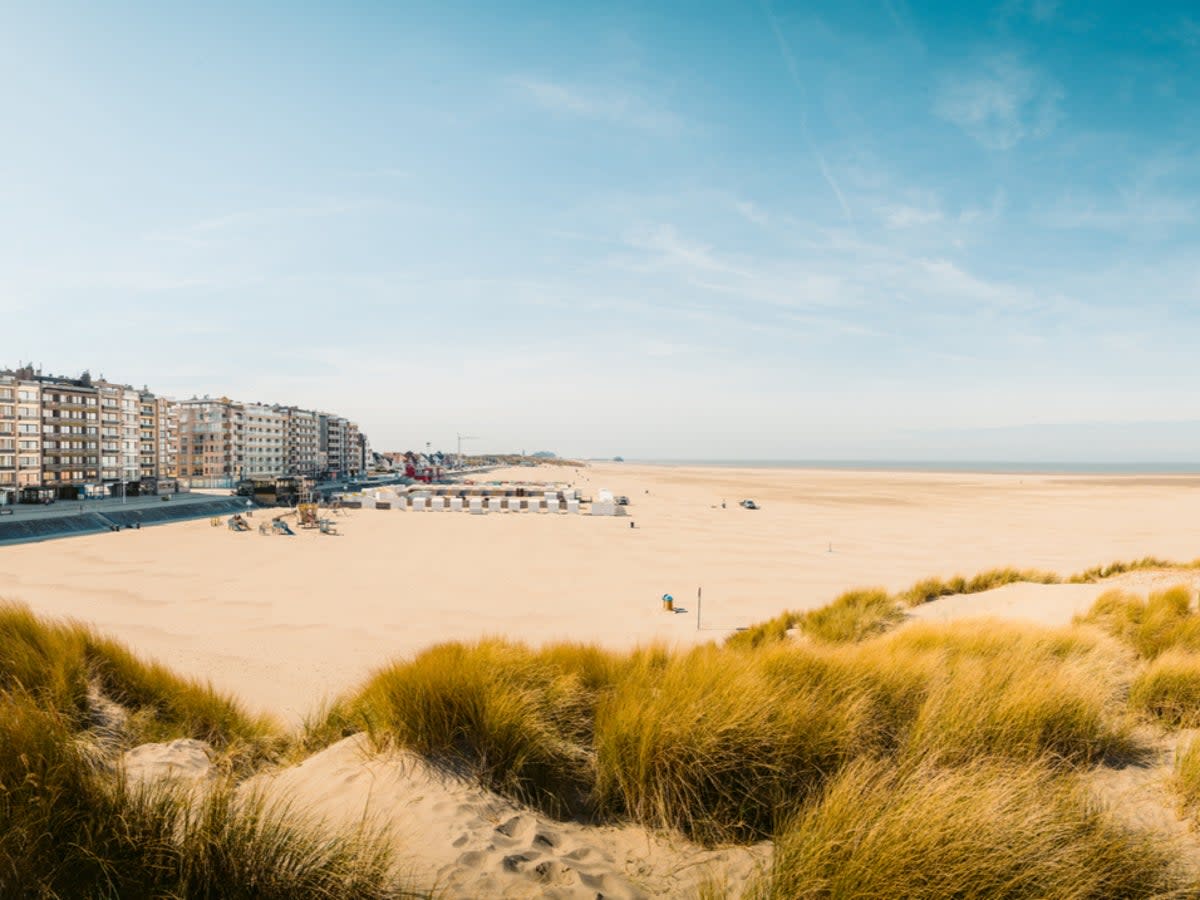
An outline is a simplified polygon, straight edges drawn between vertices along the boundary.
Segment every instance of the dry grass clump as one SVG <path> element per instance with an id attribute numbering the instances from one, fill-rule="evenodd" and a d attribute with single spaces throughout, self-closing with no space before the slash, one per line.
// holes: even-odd
<path id="1" fill-rule="evenodd" d="M 1187 586 L 1176 586 L 1163 591 L 1153 592 L 1144 598 L 1132 593 L 1119 590 L 1107 591 L 1098 598 L 1085 616 L 1077 617 L 1076 622 L 1095 624 L 1127 643 L 1143 658 L 1153 659 L 1168 649 L 1175 647 L 1200 651 L 1200 617 L 1192 607 L 1192 592 Z"/>
<path id="2" fill-rule="evenodd" d="M 1055 584 L 1061 581 L 1060 577 L 1053 573 L 1033 569 L 1021 570 L 1010 568 L 999 568 L 982 572 L 967 580 L 960 574 L 949 579 L 933 578 L 923 579 L 898 595 L 899 601 L 908 606 L 918 606 L 945 596 L 979 593 L 1014 583 L 1028 583 Z"/>
<path id="3" fill-rule="evenodd" d="M 1096 566 L 1074 575 L 1068 579 L 1069 583 L 1092 583 L 1132 571 L 1177 568 L 1187 569 L 1200 568 L 1200 559 L 1189 563 L 1178 563 L 1150 556 L 1130 561 L 1116 561 L 1106 565 Z"/>
<path id="4" fill-rule="evenodd" d="M 25 606 L 0 603 L 0 690 L 22 690 L 68 719 L 73 727 L 82 728 L 92 724 L 94 711 L 88 695 L 91 684 L 131 713 L 128 723 L 130 744 L 182 737 L 204 739 L 239 764 L 270 756 L 279 748 L 282 740 L 277 726 L 267 717 L 249 715 L 238 702 L 213 690 L 210 686 L 179 676 L 164 667 L 142 661 L 117 642 L 102 637 L 83 625 L 46 621 L 32 614 Z"/>
<path id="5" fill-rule="evenodd" d="M 1179 794 L 1183 808 L 1195 819 L 1200 820 L 1200 738 L 1192 740 L 1187 747 L 1178 754 L 1175 764 L 1174 783 L 1175 790 Z"/>
<path id="6" fill-rule="evenodd" d="M 580 796 L 593 779 L 591 762 L 583 747 L 589 744 L 599 695 L 613 675 L 608 663 L 617 657 L 591 648 L 563 644 L 539 653 L 519 644 L 501 640 L 487 640 L 472 644 L 443 644 L 422 652 L 411 661 L 379 672 L 356 698 L 341 707 L 337 715 L 362 722 L 382 744 L 394 741 L 438 762 L 471 772 L 486 786 L 559 813 L 580 806 Z"/>
<path id="7" fill-rule="evenodd" d="M 1007 898 L 1145 898 L 1166 896 L 1184 886 L 1161 839 L 1121 828 L 1089 802 L 1084 790 L 1073 780 L 1037 764 L 1019 766 L 982 760 L 950 771 L 926 763 L 898 770 L 887 762 L 865 760 L 850 765 L 831 782 L 820 801 L 803 810 L 777 840 L 772 870 L 750 893 L 760 900 L 825 900 L 829 898 L 903 897 L 913 900 Z"/>
<path id="8" fill-rule="evenodd" d="M 1172 648 L 1156 658 L 1137 676 L 1130 689 L 1129 702 L 1131 707 L 1149 715 L 1170 727 L 1187 728 L 1200 726 L 1200 655 Z"/>
<path id="9" fill-rule="evenodd" d="M 738 631 L 728 637 L 725 642 L 727 646 L 745 649 L 753 649 L 763 645 L 780 642 L 786 638 L 790 630 L 796 628 L 803 617 L 804 613 L 793 611 L 787 611 L 774 618 Z"/>
<path id="10" fill-rule="evenodd" d="M 671 656 L 665 666 L 635 665 L 598 707 L 595 732 L 597 807 L 609 816 L 628 817 L 650 825 L 678 829 L 700 841 L 753 839 L 770 834 L 780 818 L 819 787 L 826 775 L 866 748 L 865 706 L 821 689 L 834 680 L 824 661 L 800 649 L 781 648 L 761 655 L 736 653 L 710 646 Z M 785 678 L 779 667 L 790 667 Z"/>
<path id="11" fill-rule="evenodd" d="M 881 757 L 965 766 L 981 758 L 1082 764 L 1138 754 L 1118 695 L 1128 658 L 1117 645 L 1098 635 L 988 623 L 917 626 L 859 642 L 764 645 L 753 651 L 710 645 L 684 652 L 655 647 L 623 655 L 570 644 L 536 650 L 503 641 L 442 645 L 376 675 L 358 694 L 341 702 L 313 732 L 316 742 L 356 727 L 370 729 L 379 744 L 394 742 L 471 773 L 488 786 L 557 814 L 586 815 L 676 829 L 704 842 L 765 838 L 854 759 Z"/>
<path id="12" fill-rule="evenodd" d="M 1045 757 L 1077 764 L 1139 756 L 1140 749 L 1120 711 L 1119 699 L 1125 666 L 1119 649 L 1096 637 L 1066 629 L 1057 630 L 994 622 L 966 622 L 950 625 L 914 624 L 865 648 L 875 654 L 885 650 L 914 667 L 919 659 L 928 673 L 924 698 L 914 717 L 902 750 L 908 756 L 959 764 L 982 756 L 1027 761 Z"/>
<path id="13" fill-rule="evenodd" d="M 896 601 L 880 588 L 850 590 L 844 593 L 826 606 L 804 613 L 799 620 L 798 627 L 807 635 L 821 641 L 836 643 L 858 641 L 880 633 L 905 617 Z"/>
<path id="14" fill-rule="evenodd" d="M 214 786 L 199 798 L 158 785 L 134 791 L 111 768 L 111 760 L 81 732 L 75 711 L 57 709 L 40 693 L 9 685 L 0 691 L 0 896 L 59 898 L 90 897 L 149 898 L 169 897 L 292 898 L 379 898 L 399 896 L 389 852 L 380 839 L 364 834 L 331 834 L 281 808 L 269 808 L 259 799 L 235 803 L 232 783 Z"/>
<path id="15" fill-rule="evenodd" d="M 728 646 L 745 649 L 752 649 L 784 640 L 790 630 L 797 629 L 817 640 L 834 643 L 858 641 L 880 633 L 905 618 L 897 602 L 881 588 L 861 588 L 845 592 L 825 606 L 805 612 L 791 611 L 733 634 L 725 641 Z"/>

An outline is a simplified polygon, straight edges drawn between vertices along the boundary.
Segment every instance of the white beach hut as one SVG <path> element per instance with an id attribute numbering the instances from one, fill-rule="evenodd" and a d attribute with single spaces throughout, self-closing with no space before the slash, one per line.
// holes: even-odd
<path id="1" fill-rule="evenodd" d="M 459 497 L 451 497 L 449 507 L 451 512 L 460 512 L 463 510 L 464 506 L 463 498 Z"/>
<path id="2" fill-rule="evenodd" d="M 479 515 L 485 514 L 486 510 L 483 504 L 483 498 L 479 497 L 470 497 L 470 514 Z"/>

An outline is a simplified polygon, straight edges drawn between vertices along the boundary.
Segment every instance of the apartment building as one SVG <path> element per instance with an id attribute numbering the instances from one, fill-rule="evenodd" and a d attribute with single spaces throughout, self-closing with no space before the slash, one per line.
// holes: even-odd
<path id="1" fill-rule="evenodd" d="M 28 442 L 28 447 L 19 447 L 24 452 L 34 453 L 36 432 L 40 426 L 42 485 L 53 490 L 57 497 L 71 499 L 82 493 L 95 493 L 101 480 L 100 396 L 98 388 L 85 373 L 80 379 L 71 379 L 36 376 L 29 380 L 37 382 L 37 387 L 24 387 L 18 391 L 18 412 L 31 418 L 35 411 L 40 412 L 40 422 L 36 426 L 28 419 L 18 426 L 18 440 Z M 119 437 L 115 442 L 110 439 L 108 446 L 119 446 Z M 115 460 L 114 451 L 108 455 Z"/>
<path id="2" fill-rule="evenodd" d="M 346 419 L 323 412 L 320 416 L 320 449 L 325 458 L 325 472 L 333 479 L 348 476 L 348 449 L 346 441 L 346 434 L 348 423 Z"/>
<path id="3" fill-rule="evenodd" d="M 285 417 L 285 440 L 284 444 L 285 458 L 285 474 L 316 478 L 324 468 L 323 458 L 320 451 L 320 427 L 319 416 L 316 412 L 292 407 L 280 407 Z"/>
<path id="4" fill-rule="evenodd" d="M 286 469 L 285 436 L 287 415 L 282 409 L 258 404 L 247 404 L 242 407 L 244 424 L 243 431 L 243 478 L 268 478 L 283 474 Z"/>
<path id="5" fill-rule="evenodd" d="M 137 494 L 140 490 L 142 472 L 141 463 L 140 392 L 128 386 L 98 380 L 95 384 L 99 399 L 100 445 L 100 478 L 111 495 L 118 496 Z"/>
<path id="6" fill-rule="evenodd" d="M 353 477 L 359 476 L 364 473 L 362 454 L 361 434 L 356 423 L 347 422 L 345 430 L 345 465 L 347 474 Z"/>
<path id="7" fill-rule="evenodd" d="M 24 379 L 15 374 L 0 374 L 0 503 L 16 502 L 19 490 L 41 486 L 42 476 L 40 386 L 35 382 Z"/>
<path id="8" fill-rule="evenodd" d="M 193 487 L 210 488 L 232 488 L 244 475 L 244 434 L 245 418 L 242 406 L 226 398 L 215 399 L 207 398 L 195 398 L 179 402 L 179 440 L 178 463 L 179 477 L 189 480 Z"/>
<path id="9" fill-rule="evenodd" d="M 139 405 L 139 461 L 140 489 L 142 493 L 155 493 L 174 490 L 177 484 L 178 444 L 179 439 L 178 404 L 166 398 L 159 397 L 144 388 L 138 395 Z"/>
<path id="10" fill-rule="evenodd" d="M 208 397 L 176 402 L 148 391 L 100 379 L 45 376 L 28 366 L 0 372 L 0 504 L 24 498 L 23 490 L 35 499 L 133 495 L 175 489 L 179 479 L 197 487 L 232 488 L 240 479 L 297 475 L 319 479 L 328 472 L 342 478 L 369 470 L 370 447 L 357 425 L 339 416 L 275 404 L 247 404 Z"/>

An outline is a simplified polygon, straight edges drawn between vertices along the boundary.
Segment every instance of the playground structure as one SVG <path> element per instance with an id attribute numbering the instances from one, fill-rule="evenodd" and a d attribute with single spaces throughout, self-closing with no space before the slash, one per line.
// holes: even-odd
<path id="1" fill-rule="evenodd" d="M 236 532 L 244 532 L 252 530 L 250 526 L 241 513 L 237 513 L 229 518 L 227 524 L 229 529 Z"/>
<path id="2" fill-rule="evenodd" d="M 318 510 L 318 504 L 310 502 L 308 503 L 300 503 L 297 507 L 297 512 L 299 524 L 301 528 L 309 529 L 319 527 Z"/>

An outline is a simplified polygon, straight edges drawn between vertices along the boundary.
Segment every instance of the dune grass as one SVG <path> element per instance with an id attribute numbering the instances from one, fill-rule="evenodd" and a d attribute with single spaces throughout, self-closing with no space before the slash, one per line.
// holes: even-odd
<path id="1" fill-rule="evenodd" d="M 1151 556 L 1147 556 L 1139 559 L 1127 561 L 1116 561 L 1105 565 L 1093 567 L 1069 577 L 1068 583 L 1095 583 L 1122 574 L 1135 571 L 1158 569 L 1195 569 L 1200 568 L 1200 559 L 1185 563 L 1175 562 Z"/>
<path id="2" fill-rule="evenodd" d="M 239 766 L 273 756 L 282 747 L 283 737 L 277 725 L 266 717 L 250 715 L 238 702 L 199 682 L 179 676 L 163 666 L 142 661 L 122 645 L 80 624 L 47 621 L 36 616 L 27 608 L 16 604 L 0 604 L 0 690 L 21 689 L 80 728 L 94 724 L 95 709 L 89 698 L 89 685 L 128 711 L 128 742 L 135 743 L 190 737 L 204 740 Z"/>
<path id="3" fill-rule="evenodd" d="M 233 780 L 213 784 L 201 794 L 187 795 L 162 785 L 139 789 L 126 784 L 116 757 L 122 749 L 137 743 L 183 737 L 203 739 L 213 745 L 229 773 L 272 757 L 283 739 L 271 721 L 248 715 L 238 704 L 198 683 L 136 658 L 126 648 L 79 625 L 42 620 L 20 605 L 0 605 L 0 896 L 58 898 L 93 897 L 379 898 L 399 896 L 389 850 L 377 835 L 332 833 L 282 807 L 270 808 L 260 799 L 236 800 Z M 103 730 L 101 702 L 119 704 L 128 715 Z"/>
<path id="4" fill-rule="evenodd" d="M 593 648 L 564 645 L 537 653 L 520 644 L 496 639 L 470 645 L 444 644 L 424 651 L 411 661 L 378 673 L 361 693 L 334 714 L 344 721 L 359 721 L 382 743 L 395 742 L 441 763 L 472 772 L 485 786 L 554 811 L 580 806 L 577 796 L 592 779 L 591 761 L 581 748 L 589 742 L 599 693 L 608 687 L 615 658 Z"/>
<path id="5" fill-rule="evenodd" d="M 1090 802 L 1078 783 L 1038 764 L 1018 766 L 984 760 L 950 770 L 923 764 L 898 769 L 886 762 L 863 760 L 848 767 L 829 784 L 820 801 L 804 809 L 777 840 L 772 870 L 749 894 L 761 900 L 892 897 L 932 900 L 943 898 L 1134 898 L 1163 897 L 1185 885 L 1173 866 L 1171 850 L 1157 837 L 1121 829 Z"/>
<path id="6" fill-rule="evenodd" d="M 1131 707 L 1172 728 L 1191 728 L 1200 726 L 1200 654 L 1173 649 L 1156 656 L 1137 677 L 1130 688 L 1129 703 Z"/>
<path id="7" fill-rule="evenodd" d="M 803 614 L 797 626 L 806 634 L 817 640 L 835 643 L 858 641 L 870 636 L 881 633 L 904 617 L 896 601 L 880 588 L 854 590 L 843 593 L 828 605 Z"/>
<path id="8" fill-rule="evenodd" d="M 1173 783 L 1184 810 L 1196 823 L 1200 825 L 1200 738 L 1193 738 L 1185 748 L 1181 748 L 1176 758 Z"/>
<path id="9" fill-rule="evenodd" d="M 1127 680 L 1128 655 L 1109 639 L 1078 631 L 967 623 L 956 625 L 918 625 L 860 640 L 762 644 L 755 651 L 711 644 L 682 652 L 653 647 L 627 654 L 561 644 L 539 650 L 503 641 L 441 645 L 379 673 L 310 726 L 308 740 L 313 748 L 356 729 L 369 731 L 378 746 L 399 745 L 478 778 L 482 784 L 551 813 L 677 829 L 704 843 L 753 840 L 771 835 L 845 766 L 862 758 L 924 759 L 957 766 L 988 758 L 1072 767 L 1139 755 L 1118 693 Z M 846 607 L 882 605 L 879 594 L 855 594 Z M 838 625 L 838 638 L 852 633 Z"/>
<path id="10" fill-rule="evenodd" d="M 282 808 L 270 808 L 260 799 L 235 801 L 232 782 L 215 786 L 200 796 L 189 796 L 162 786 L 136 789 L 96 761 L 100 758 L 70 716 L 45 706 L 40 697 L 19 688 L 0 691 L 0 895 L 56 898 L 95 897 L 128 898 L 193 897 L 268 898 L 378 898 L 399 896 L 388 848 L 376 835 L 330 833 Z"/>
<path id="11" fill-rule="evenodd" d="M 746 649 L 752 649 L 784 640 L 791 629 L 798 629 L 806 635 L 816 640 L 835 643 L 857 641 L 880 633 L 905 618 L 897 602 L 881 588 L 862 588 L 845 592 L 824 607 L 804 612 L 789 611 L 769 620 L 733 634 L 726 641 L 728 646 Z"/>
<path id="12" fill-rule="evenodd" d="M 1193 597 L 1191 589 L 1185 586 L 1176 586 L 1166 590 L 1153 592 L 1144 598 L 1133 593 L 1119 590 L 1108 591 L 1101 595 L 1086 614 L 1076 619 L 1080 622 L 1097 625 L 1129 645 L 1143 658 L 1153 659 L 1172 647 L 1200 651 L 1200 616 L 1193 607 Z"/>
<path id="13" fill-rule="evenodd" d="M 1028 583 L 1051 584 L 1059 583 L 1061 578 L 1053 573 L 1033 569 L 1021 570 L 1010 568 L 998 568 L 979 573 L 969 579 L 959 575 L 948 579 L 934 578 L 923 579 L 898 595 L 899 602 L 908 607 L 921 605 L 944 596 L 979 593 L 1014 583 Z"/>

